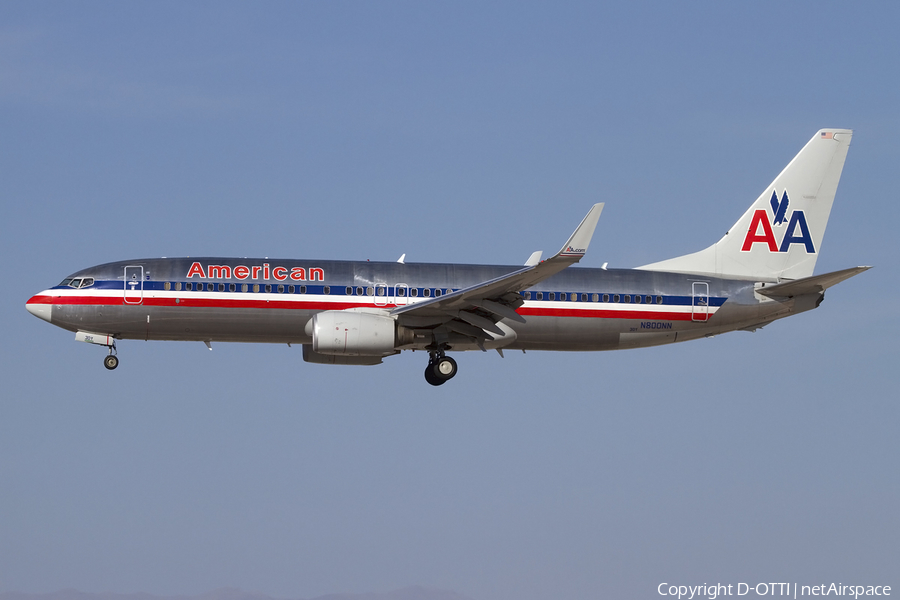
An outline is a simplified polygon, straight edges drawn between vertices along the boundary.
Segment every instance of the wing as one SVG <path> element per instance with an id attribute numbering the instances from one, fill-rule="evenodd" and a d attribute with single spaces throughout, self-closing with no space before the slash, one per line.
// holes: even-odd
<path id="1" fill-rule="evenodd" d="M 469 337 L 483 349 L 483 341 L 490 338 L 488 332 L 502 336 L 508 334 L 496 324 L 503 318 L 525 323 L 525 318 L 515 312 L 525 301 L 519 292 L 548 278 L 580 260 L 588 248 L 604 204 L 599 203 L 594 205 L 558 253 L 548 259 L 538 262 L 539 253 L 532 254 L 525 267 L 502 276 L 442 296 L 396 308 L 391 312 L 398 317 L 400 324 L 410 327 L 434 327 L 436 342 L 453 332 Z"/>

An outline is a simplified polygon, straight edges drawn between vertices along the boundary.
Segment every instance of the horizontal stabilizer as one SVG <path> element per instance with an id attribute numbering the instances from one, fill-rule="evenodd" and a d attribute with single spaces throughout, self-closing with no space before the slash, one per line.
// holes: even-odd
<path id="1" fill-rule="evenodd" d="M 778 284 L 765 285 L 755 290 L 760 294 L 770 297 L 790 297 L 823 292 L 824 290 L 871 268 L 869 265 L 856 267 Z"/>

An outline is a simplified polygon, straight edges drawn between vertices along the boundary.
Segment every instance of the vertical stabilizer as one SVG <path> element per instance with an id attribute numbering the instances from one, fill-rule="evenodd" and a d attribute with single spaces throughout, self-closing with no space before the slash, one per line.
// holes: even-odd
<path id="1" fill-rule="evenodd" d="M 638 267 L 644 270 L 696 273 L 766 279 L 795 279 L 812 276 L 853 131 L 845 129 L 822 129 L 811 139 L 720 241 L 702 251 Z"/>

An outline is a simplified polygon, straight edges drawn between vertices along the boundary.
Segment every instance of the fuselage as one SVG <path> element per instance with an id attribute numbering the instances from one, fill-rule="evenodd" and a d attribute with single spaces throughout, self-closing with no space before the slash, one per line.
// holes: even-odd
<path id="1" fill-rule="evenodd" d="M 311 344 L 308 323 L 317 312 L 355 309 L 383 311 L 433 298 L 516 271 L 518 266 L 226 258 L 195 258 L 147 259 L 109 263 L 82 270 L 28 300 L 28 311 L 66 330 L 99 333 L 122 339 Z M 526 322 L 502 321 L 513 333 L 495 347 L 529 350 L 586 351 L 642 347 L 687 340 L 740 329 L 752 329 L 782 317 L 814 307 L 819 302 L 776 301 L 753 292 L 757 281 L 638 270 L 571 267 L 520 293 L 525 302 L 516 311 Z M 448 351 L 476 349 L 470 345 L 450 343 Z M 398 349 L 417 348 L 414 341 Z"/>

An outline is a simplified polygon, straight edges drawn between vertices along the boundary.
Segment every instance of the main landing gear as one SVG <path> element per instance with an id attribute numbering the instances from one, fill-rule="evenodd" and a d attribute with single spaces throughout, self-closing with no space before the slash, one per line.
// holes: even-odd
<path id="1" fill-rule="evenodd" d="M 119 363 L 116 353 L 116 347 L 114 342 L 109 348 L 109 354 L 104 358 L 103 363 L 106 369 L 112 370 L 116 369 Z"/>
<path id="2" fill-rule="evenodd" d="M 444 354 L 443 350 L 430 353 L 429 362 L 425 370 L 424 376 L 427 382 L 433 386 L 437 386 L 441 385 L 456 375 L 458 368 L 456 361 L 452 358 Z"/>

